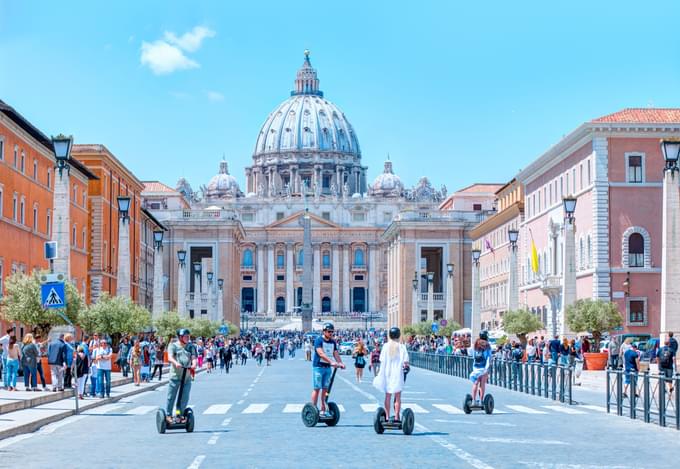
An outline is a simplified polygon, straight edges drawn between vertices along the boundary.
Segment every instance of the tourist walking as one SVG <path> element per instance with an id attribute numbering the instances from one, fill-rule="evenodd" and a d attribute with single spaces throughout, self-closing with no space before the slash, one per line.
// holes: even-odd
<path id="1" fill-rule="evenodd" d="M 38 391 L 37 384 L 37 363 L 39 356 L 39 352 L 38 348 L 34 342 L 33 335 L 30 333 L 24 335 L 23 344 L 21 351 L 21 361 L 24 377 L 25 391 Z"/>
<path id="2" fill-rule="evenodd" d="M 359 338 L 353 352 L 353 357 L 355 361 L 355 366 L 356 378 L 357 384 L 362 382 L 363 373 L 366 363 L 366 358 L 367 350 L 361 338 Z"/>

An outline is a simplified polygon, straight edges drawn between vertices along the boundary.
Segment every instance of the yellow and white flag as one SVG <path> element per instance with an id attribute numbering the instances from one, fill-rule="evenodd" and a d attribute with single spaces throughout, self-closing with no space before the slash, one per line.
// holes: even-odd
<path id="1" fill-rule="evenodd" d="M 539 272 L 539 260 L 537 251 L 536 247 L 531 230 L 529 228 L 529 231 L 531 239 L 531 266 L 532 270 L 535 274 Z"/>

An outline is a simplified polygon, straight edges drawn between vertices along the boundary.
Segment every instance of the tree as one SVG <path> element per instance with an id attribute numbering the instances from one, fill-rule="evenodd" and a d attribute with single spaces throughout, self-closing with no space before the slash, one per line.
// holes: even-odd
<path id="1" fill-rule="evenodd" d="M 190 320 L 180 317 L 178 313 L 173 311 L 171 311 L 163 314 L 154 321 L 154 326 L 157 332 L 157 335 L 164 338 L 169 342 L 170 338 L 176 335 L 176 331 L 181 328 L 190 328 Z"/>
<path id="2" fill-rule="evenodd" d="M 85 316 L 80 322 L 81 326 L 89 332 L 97 332 L 111 337 L 113 347 L 115 350 L 123 334 L 134 334 L 142 332 L 149 328 L 152 324 L 150 312 L 142 307 L 133 303 L 131 299 L 126 297 L 111 297 L 105 293 L 100 298 L 97 303 L 91 305 Z"/>
<path id="3" fill-rule="evenodd" d="M 408 337 L 415 336 L 416 334 L 416 330 L 414 326 L 410 324 L 406 325 L 402 328 L 402 334 L 404 337 Z"/>
<path id="4" fill-rule="evenodd" d="M 571 330 L 577 332 L 590 332 L 593 336 L 595 346 L 599 347 L 600 340 L 602 333 L 610 330 L 621 325 L 623 321 L 616 304 L 611 302 L 600 300 L 588 299 L 580 299 L 566 308 L 566 323 Z"/>
<path id="5" fill-rule="evenodd" d="M 209 319 L 199 318 L 200 319 L 195 319 L 189 322 L 189 328 L 190 328 L 192 337 L 211 337 L 218 334 L 221 326 L 220 322 L 208 320 Z"/>
<path id="6" fill-rule="evenodd" d="M 503 315 L 503 328 L 506 332 L 517 335 L 522 345 L 525 346 L 527 341 L 527 334 L 544 328 L 543 323 L 539 320 L 537 316 L 526 309 L 518 309 L 520 310 L 508 311 Z"/>
<path id="7" fill-rule="evenodd" d="M 28 275 L 18 272 L 6 279 L 6 295 L 1 300 L 0 305 L 3 318 L 7 321 L 16 321 L 33 327 L 33 332 L 45 338 L 53 326 L 64 325 L 68 324 L 59 313 L 64 314 L 72 323 L 77 324 L 80 316 L 85 309 L 85 304 L 76 287 L 70 282 L 65 282 L 66 308 L 46 309 L 41 304 L 40 277 L 44 272 L 35 271 Z"/>
<path id="8" fill-rule="evenodd" d="M 448 321 L 446 326 L 440 326 L 436 334 L 437 336 L 444 337 L 451 337 L 454 331 L 458 330 L 462 327 L 457 322 L 453 321 Z"/>

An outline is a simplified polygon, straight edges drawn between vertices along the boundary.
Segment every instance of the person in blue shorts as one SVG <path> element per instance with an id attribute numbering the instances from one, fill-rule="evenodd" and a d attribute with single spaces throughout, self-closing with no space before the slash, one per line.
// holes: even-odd
<path id="1" fill-rule="evenodd" d="M 470 375 L 470 379 L 473 383 L 472 388 L 472 395 L 475 405 L 480 405 L 484 397 L 486 382 L 488 378 L 488 374 L 491 363 L 492 354 L 490 345 L 488 341 L 488 333 L 485 331 L 481 331 L 479 337 L 474 345 L 472 353 L 473 359 L 473 369 Z"/>
<path id="2" fill-rule="evenodd" d="M 314 349 L 313 360 L 313 390 L 311 396 L 311 400 L 316 407 L 321 390 L 321 403 L 320 416 L 329 416 L 326 407 L 326 396 L 330 384 L 331 372 L 331 368 L 336 367 L 343 369 L 345 368 L 340 356 L 337 344 L 333 338 L 334 332 L 334 327 L 332 323 L 325 323 L 323 329 L 323 335 L 315 339 L 313 349 Z"/>

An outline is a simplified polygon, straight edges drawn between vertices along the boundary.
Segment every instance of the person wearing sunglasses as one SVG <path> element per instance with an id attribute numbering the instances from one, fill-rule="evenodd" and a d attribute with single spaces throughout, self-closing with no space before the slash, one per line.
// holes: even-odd
<path id="1" fill-rule="evenodd" d="M 311 397 L 312 402 L 316 406 L 320 393 L 321 395 L 321 403 L 320 416 L 329 416 L 326 407 L 326 396 L 330 384 L 331 374 L 331 368 L 337 367 L 343 369 L 346 367 L 342 362 L 336 341 L 333 339 L 334 331 L 334 327 L 332 323 L 325 323 L 323 327 L 323 335 L 315 339 L 314 345 L 313 366 L 313 389 Z"/>

